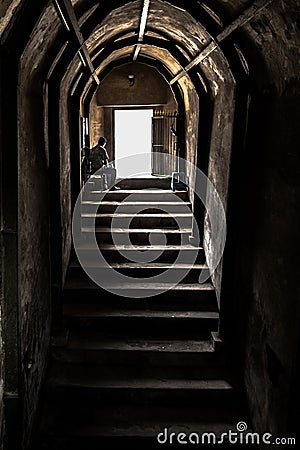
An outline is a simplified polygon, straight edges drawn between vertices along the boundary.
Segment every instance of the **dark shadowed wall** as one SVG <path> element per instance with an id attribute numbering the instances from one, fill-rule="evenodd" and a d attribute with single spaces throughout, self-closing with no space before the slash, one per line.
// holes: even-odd
<path id="1" fill-rule="evenodd" d="M 50 337 L 50 323 L 51 317 L 50 294 L 49 211 L 49 159 L 45 148 L 43 116 L 44 112 L 43 99 L 43 85 L 40 75 L 40 62 L 37 56 L 36 48 L 33 43 L 27 47 L 21 61 L 20 74 L 18 107 L 19 133 L 18 137 L 19 143 L 19 190 L 19 296 L 20 338 L 21 381 L 23 397 L 23 431 L 29 430 L 32 426 L 36 411 L 38 395 L 46 364 Z M 28 434 L 23 436 L 24 442 L 30 438 Z"/>
<path id="2" fill-rule="evenodd" d="M 300 110 L 299 95 L 299 35 L 297 31 L 297 1 L 285 2 L 273 2 L 273 6 L 248 25 L 241 36 L 243 48 L 248 60 L 250 71 L 250 105 L 246 145 L 236 152 L 233 159 L 234 165 L 231 175 L 229 200 L 231 217 L 228 237 L 235 250 L 231 262 L 226 262 L 225 274 L 226 282 L 230 279 L 231 289 L 224 289 L 228 306 L 235 297 L 233 309 L 229 308 L 231 316 L 227 324 L 227 335 L 232 326 L 236 331 L 235 346 L 243 342 L 244 356 L 244 376 L 254 427 L 257 431 L 285 435 L 289 427 L 288 410 L 297 404 L 294 395 L 293 375 L 295 371 L 299 325 L 299 251 L 300 151 L 299 114 Z"/>

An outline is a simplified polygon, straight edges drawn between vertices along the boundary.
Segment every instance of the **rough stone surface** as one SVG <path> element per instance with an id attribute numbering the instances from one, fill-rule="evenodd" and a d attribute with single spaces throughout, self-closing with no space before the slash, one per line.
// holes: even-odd
<path id="1" fill-rule="evenodd" d="M 2 0 L 0 7 L 0 17 L 4 17 L 6 14 L 8 8 L 13 2 L 13 0 Z"/>
<path id="2" fill-rule="evenodd" d="M 105 125 L 105 116 L 106 108 L 101 107 L 97 105 L 96 93 L 90 105 L 90 146 L 92 147 L 96 145 L 100 136 L 108 136 L 107 129 Z M 111 142 L 111 136 L 107 141 Z"/>
<path id="3" fill-rule="evenodd" d="M 3 442 L 5 429 L 4 428 L 4 415 L 3 396 L 3 369 L 4 357 L 3 353 L 2 332 L 2 314 L 1 305 L 0 308 L 0 450 L 4 449 L 3 448 Z"/>
<path id="4" fill-rule="evenodd" d="M 100 85 L 96 93 L 97 99 L 97 104 L 100 106 L 135 105 L 159 105 L 166 104 L 173 100 L 173 111 L 176 107 L 173 96 L 169 86 L 162 76 L 159 74 L 157 70 L 145 64 L 137 63 L 128 63 L 113 70 L 103 81 Z M 131 87 L 128 77 L 129 73 L 134 75 L 134 83 Z M 172 104 L 169 108 L 172 109 Z"/>
<path id="5" fill-rule="evenodd" d="M 234 99 L 235 93 L 235 83 L 232 75 L 230 71 L 220 74 L 215 68 L 215 75 L 219 74 L 218 81 L 213 80 L 212 83 L 215 89 L 214 94 L 214 105 L 212 121 L 212 136 L 210 150 L 208 177 L 216 189 L 226 213 L 228 191 L 228 187 L 230 176 L 231 152 L 235 107 Z M 204 242 L 208 263 L 210 267 L 216 267 L 215 257 L 217 244 L 215 240 L 217 236 L 212 236 L 211 223 L 213 221 L 217 224 L 223 224 L 221 217 L 216 217 L 220 212 L 210 207 L 213 217 L 206 216 L 204 238 Z M 217 268 L 213 275 L 213 281 L 216 288 L 218 299 L 220 301 L 222 277 L 222 263 Z M 216 232 L 221 235 L 227 230 L 221 229 Z M 208 202 L 209 207 L 214 199 L 209 197 Z M 206 62 L 214 67 L 213 61 Z"/>
<path id="6" fill-rule="evenodd" d="M 3 448 L 4 431 L 4 406 L 3 402 L 4 368 L 4 353 L 2 333 L 2 320 L 3 314 L 2 310 L 3 290 L 3 278 L 2 274 L 3 262 L 3 256 L 2 244 L 0 247 L 1 268 L 0 275 L 0 300 L 1 298 L 0 307 L 0 450 L 4 449 Z"/>
<path id="7" fill-rule="evenodd" d="M 187 75 L 181 79 L 179 83 L 183 93 L 184 102 L 185 106 L 185 147 L 185 154 L 186 154 L 185 158 L 192 166 L 188 166 L 187 173 L 188 180 L 189 186 L 194 187 L 195 179 L 195 174 L 193 167 L 197 165 L 197 154 L 198 132 L 199 110 L 199 98 L 195 89 L 189 77 Z M 194 193 L 192 188 L 190 192 L 191 201 L 195 200 L 194 199 Z"/>
<path id="8" fill-rule="evenodd" d="M 41 51 L 41 47 L 47 52 L 47 47 L 55 35 L 54 31 L 58 21 L 52 16 L 54 7 L 50 6 L 38 25 L 33 39 L 28 45 L 21 59 L 19 97 L 18 103 L 19 115 L 19 187 L 19 296 L 20 300 L 19 307 L 20 357 L 21 361 L 20 376 L 22 397 L 21 402 L 23 409 L 23 446 L 26 448 L 34 421 L 38 402 L 38 397 L 46 366 L 50 336 L 51 316 L 50 293 L 49 217 L 49 161 L 45 145 L 43 116 L 44 112 L 43 99 L 43 78 L 45 70 L 45 55 Z M 53 32 L 49 34 L 52 26 Z"/>
<path id="9" fill-rule="evenodd" d="M 60 182 L 61 210 L 62 218 L 61 222 L 62 230 L 62 284 L 64 282 L 70 255 L 72 240 L 72 232 L 71 189 L 71 156 L 69 110 L 68 95 L 70 87 L 74 74 L 76 75 L 80 66 L 80 62 L 76 59 L 70 66 L 72 70 L 68 70 L 62 81 L 61 87 L 60 104 Z M 77 151 L 75 147 L 73 151 Z"/>
<path id="10" fill-rule="evenodd" d="M 112 40 L 117 37 L 122 33 L 127 33 L 131 31 L 137 31 L 139 27 L 140 7 L 141 6 L 139 0 L 134 2 L 130 2 L 128 8 L 119 8 L 112 11 L 100 24 L 91 34 L 90 38 L 86 42 L 87 47 L 91 53 L 97 46 L 101 46 L 105 45 L 105 42 Z"/>
<path id="11" fill-rule="evenodd" d="M 260 56 L 262 64 L 258 65 L 254 63 L 255 54 L 250 51 L 247 57 L 251 63 L 251 70 L 257 82 L 262 90 L 270 89 L 273 85 L 279 94 L 284 94 L 285 89 L 292 82 L 292 78 L 296 81 L 299 77 L 299 71 L 296 70 L 299 65 L 299 3 L 295 0 L 288 0 L 279 2 L 275 1 L 256 18 L 255 18 L 244 27 L 244 31 L 252 42 L 256 51 Z M 295 83 L 295 94 L 297 90 L 297 83 Z M 291 91 L 289 95 L 293 94 Z"/>
<path id="12" fill-rule="evenodd" d="M 150 29 L 163 31 L 168 39 L 185 49 L 192 57 L 198 55 L 203 47 L 210 41 L 210 36 L 203 26 L 199 23 L 190 15 L 185 11 L 175 8 L 171 3 L 158 0 L 153 0 L 151 4 L 147 26 Z"/>
<path id="13" fill-rule="evenodd" d="M 274 433 L 284 433 L 288 425 L 287 413 L 293 384 L 292 373 L 299 329 L 299 284 L 298 280 L 299 260 L 297 253 L 299 246 L 299 223 L 298 206 L 300 198 L 299 171 L 299 135 L 297 121 L 299 114 L 299 98 L 289 94 L 286 87 L 286 94 L 278 98 L 265 96 L 252 105 L 251 125 L 257 134 L 251 141 L 252 154 L 248 160 L 253 173 L 247 173 L 248 186 L 243 186 L 246 193 L 247 205 L 254 214 L 247 225 L 248 214 L 243 208 L 244 228 L 247 238 L 242 244 L 238 263 L 242 270 L 244 283 L 241 287 L 240 296 L 248 310 L 248 344 L 246 352 L 246 369 L 245 374 L 250 403 L 255 425 L 259 430 L 269 429 Z M 249 272 L 250 259 L 252 266 Z"/>
<path id="14" fill-rule="evenodd" d="M 17 8 L 22 4 L 22 0 L 2 0 L 0 6 L 0 37 L 10 23 Z"/>
<path id="15" fill-rule="evenodd" d="M 296 18 L 297 2 L 276 2 L 246 27 L 262 64 L 255 63 L 255 53 L 249 52 L 250 73 L 256 86 L 250 107 L 247 147 L 241 170 L 244 176 L 239 187 L 242 193 L 240 198 L 241 220 L 237 221 L 240 227 L 239 254 L 236 265 L 242 275 L 238 297 L 248 313 L 245 376 L 251 410 L 255 428 L 262 432 L 267 429 L 274 433 L 285 434 L 288 427 L 288 412 L 294 388 L 292 374 L 296 358 L 297 336 L 299 332 L 299 259 L 296 255 L 296 250 L 299 246 L 299 219 L 298 208 L 300 196 L 299 173 L 299 100 L 299 55 L 300 41 Z"/>
<path id="16" fill-rule="evenodd" d="M 30 76 L 26 78 L 26 86 L 21 82 L 22 89 L 19 104 L 20 115 L 19 119 L 22 124 L 19 135 L 19 139 L 22 144 L 19 151 L 19 244 L 19 276 L 20 314 L 20 339 L 21 345 L 20 352 L 22 361 L 21 376 L 24 406 L 24 430 L 29 430 L 32 425 L 37 405 L 37 397 L 44 372 L 50 335 L 50 286 L 49 233 L 48 186 L 48 177 L 45 153 L 43 149 L 43 133 L 42 112 L 43 108 L 41 96 L 41 86 L 36 86 L 37 90 L 29 88 Z M 28 132 L 32 123 L 36 124 L 34 134 Z M 25 441 L 29 436 L 24 436 Z"/>

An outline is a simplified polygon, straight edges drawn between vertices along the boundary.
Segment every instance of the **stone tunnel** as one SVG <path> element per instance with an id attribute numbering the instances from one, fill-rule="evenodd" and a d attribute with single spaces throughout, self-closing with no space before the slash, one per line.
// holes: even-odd
<path id="1" fill-rule="evenodd" d="M 83 145 L 94 146 L 101 135 L 107 136 L 111 160 L 115 157 L 114 111 L 119 108 L 153 108 L 154 114 L 167 116 L 176 112 L 179 155 L 206 175 L 214 186 L 224 207 L 227 224 L 225 254 L 211 278 L 218 304 L 219 318 L 216 339 L 231 349 L 249 413 L 249 426 L 256 432 L 282 437 L 295 437 L 298 429 L 299 409 L 299 253 L 300 154 L 299 149 L 299 29 L 300 9 L 298 0 L 169 0 L 109 0 L 0 0 L 0 63 L 1 227 L 0 448 L 5 450 L 29 449 L 38 427 L 39 411 L 53 343 L 61 339 L 65 329 L 62 300 L 72 256 L 72 214 L 83 183 L 81 169 Z M 191 195 L 192 209 L 200 225 L 201 240 L 207 261 L 213 257 L 215 250 L 209 221 L 202 205 Z M 188 178 L 193 181 L 194 173 L 188 172 Z"/>

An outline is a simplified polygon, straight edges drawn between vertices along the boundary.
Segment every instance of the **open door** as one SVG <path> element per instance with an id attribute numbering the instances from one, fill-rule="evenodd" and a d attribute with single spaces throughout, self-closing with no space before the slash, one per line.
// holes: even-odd
<path id="1" fill-rule="evenodd" d="M 150 176 L 151 172 L 151 139 L 152 129 L 151 120 L 153 116 L 153 110 L 149 108 L 145 109 L 139 108 L 140 109 L 129 108 L 127 109 L 117 109 L 114 111 L 115 141 L 115 166 L 118 176 L 122 178 Z M 130 159 L 130 168 L 128 158 L 139 155 L 143 158 Z"/>
<path id="2" fill-rule="evenodd" d="M 177 112 L 161 111 L 154 111 L 152 122 L 152 175 L 170 177 L 173 171 L 177 171 L 176 162 L 175 158 L 170 161 L 157 156 L 158 153 L 163 153 L 178 156 L 178 147 L 177 124 L 178 114 Z"/>

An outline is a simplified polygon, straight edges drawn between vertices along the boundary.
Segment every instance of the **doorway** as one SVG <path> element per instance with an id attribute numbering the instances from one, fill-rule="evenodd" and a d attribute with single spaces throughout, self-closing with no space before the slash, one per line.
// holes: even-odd
<path id="1" fill-rule="evenodd" d="M 114 111 L 115 137 L 115 166 L 118 178 L 149 177 L 152 171 L 151 166 L 152 136 L 152 125 L 153 109 L 119 109 Z M 135 159 L 131 157 L 141 155 Z M 126 159 L 131 156 L 130 160 Z"/>

